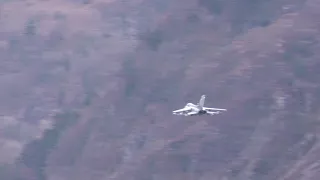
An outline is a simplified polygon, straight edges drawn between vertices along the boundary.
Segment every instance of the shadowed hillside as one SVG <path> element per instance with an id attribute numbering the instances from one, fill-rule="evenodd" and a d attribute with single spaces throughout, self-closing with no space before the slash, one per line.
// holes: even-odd
<path id="1" fill-rule="evenodd" d="M 6 1 L 0 2 L 0 76 L 1 119 L 0 126 L 0 178 L 8 180 L 68 180 L 72 179 L 85 180 L 160 180 L 164 179 L 207 180 L 217 179 L 222 180 L 316 180 L 320 175 L 319 111 L 320 99 L 320 63 L 318 59 L 320 50 L 320 26 L 317 18 L 320 14 L 320 3 L 316 0 L 256 0 L 223 1 L 219 0 L 142 0 L 122 1 L 118 0 L 54 1 Z M 227 112 L 215 116 L 185 117 L 172 115 L 171 111 L 180 108 L 188 102 L 196 102 L 203 93 L 207 95 L 206 106 L 228 108 Z"/>

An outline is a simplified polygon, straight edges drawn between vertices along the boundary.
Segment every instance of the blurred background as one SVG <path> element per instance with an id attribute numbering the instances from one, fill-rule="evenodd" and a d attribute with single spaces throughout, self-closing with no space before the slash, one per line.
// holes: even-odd
<path id="1" fill-rule="evenodd" d="M 314 0 L 111 0 L 1 0 L 0 8 L 0 180 L 245 180 L 318 180 L 320 176 L 319 106 L 320 102 L 320 19 L 320 1 Z M 171 115 L 173 110 L 181 108 L 188 102 L 196 103 L 202 94 L 207 94 L 206 106 L 229 109 L 224 113 L 213 116 L 184 117 Z"/>

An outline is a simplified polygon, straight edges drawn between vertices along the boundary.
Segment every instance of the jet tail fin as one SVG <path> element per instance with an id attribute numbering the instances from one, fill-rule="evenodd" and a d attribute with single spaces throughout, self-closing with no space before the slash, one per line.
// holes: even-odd
<path id="1" fill-rule="evenodd" d="M 198 106 L 202 109 L 204 106 L 204 104 L 206 96 L 204 95 L 202 95 L 199 101 Z"/>

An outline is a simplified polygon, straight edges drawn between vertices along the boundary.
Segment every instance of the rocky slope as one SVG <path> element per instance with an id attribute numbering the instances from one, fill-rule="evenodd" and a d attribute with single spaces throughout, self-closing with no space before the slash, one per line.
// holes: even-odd
<path id="1" fill-rule="evenodd" d="M 227 1 L 215 0 L 159 0 L 105 1 L 99 0 L 67 1 L 30 1 L 0 1 L 1 102 L 0 107 L 1 116 L 0 177 L 4 179 L 68 180 L 72 179 L 85 180 L 135 180 L 188 179 L 255 180 L 316 180 L 320 173 L 319 110 L 319 91 L 320 63 L 318 59 L 319 51 L 320 26 L 317 18 L 320 14 L 320 3 L 316 0 Z M 228 112 L 217 116 L 188 118 L 172 115 L 171 111 L 190 101 L 197 101 L 201 94 L 207 94 L 206 105 L 227 108 Z"/>

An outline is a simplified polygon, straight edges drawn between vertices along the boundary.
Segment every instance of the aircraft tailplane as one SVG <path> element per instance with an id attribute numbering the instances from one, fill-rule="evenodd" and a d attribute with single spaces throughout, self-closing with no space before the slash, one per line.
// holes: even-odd
<path id="1" fill-rule="evenodd" d="M 202 109 L 204 107 L 205 97 L 207 96 L 203 95 L 202 95 L 199 101 L 198 106 Z"/>

